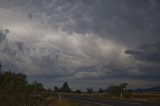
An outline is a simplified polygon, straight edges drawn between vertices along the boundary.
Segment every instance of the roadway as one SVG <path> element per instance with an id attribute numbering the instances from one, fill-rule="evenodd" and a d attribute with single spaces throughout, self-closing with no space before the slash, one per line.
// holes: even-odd
<path id="1" fill-rule="evenodd" d="M 90 97 L 83 96 L 73 95 L 64 95 L 62 96 L 70 100 L 83 104 L 91 104 L 88 106 L 160 106 L 160 104 L 156 103 L 144 102 L 140 102 L 126 101 L 117 100 L 105 99 L 101 99 Z"/>

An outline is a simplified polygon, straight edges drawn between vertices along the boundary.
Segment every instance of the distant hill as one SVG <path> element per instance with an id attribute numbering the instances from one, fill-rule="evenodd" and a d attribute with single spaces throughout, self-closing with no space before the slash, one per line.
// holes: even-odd
<path id="1" fill-rule="evenodd" d="M 154 87 L 146 89 L 139 88 L 132 91 L 137 92 L 156 92 L 160 93 L 160 86 L 156 87 Z"/>

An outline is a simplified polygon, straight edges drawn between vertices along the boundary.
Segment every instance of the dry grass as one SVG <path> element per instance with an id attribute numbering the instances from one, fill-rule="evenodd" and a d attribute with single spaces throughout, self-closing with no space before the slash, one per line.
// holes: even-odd
<path id="1" fill-rule="evenodd" d="M 131 99 L 138 100 L 146 101 L 153 102 L 160 102 L 160 94 L 146 93 L 141 94 L 139 93 L 133 93 L 131 97 Z"/>
<path id="2" fill-rule="evenodd" d="M 160 94 L 147 93 L 139 94 L 141 93 L 133 93 L 132 95 L 133 97 L 142 98 L 160 98 Z"/>
<path id="3" fill-rule="evenodd" d="M 43 106 L 77 106 L 79 105 L 75 103 L 68 100 L 62 99 L 60 101 L 55 97 L 48 97 L 44 102 L 42 105 Z"/>
<path id="4" fill-rule="evenodd" d="M 149 102 L 158 103 L 156 102 L 160 103 L 160 94 L 150 93 L 142 93 L 144 94 L 138 93 L 131 93 L 130 95 L 126 97 L 127 96 L 124 96 L 124 100 L 129 101 L 136 101 L 145 102 Z M 90 94 L 84 93 L 80 95 L 84 96 L 93 97 L 97 98 L 108 99 L 120 100 L 120 97 L 115 97 L 110 95 L 106 93 L 98 94 L 100 93 L 96 93 Z"/>

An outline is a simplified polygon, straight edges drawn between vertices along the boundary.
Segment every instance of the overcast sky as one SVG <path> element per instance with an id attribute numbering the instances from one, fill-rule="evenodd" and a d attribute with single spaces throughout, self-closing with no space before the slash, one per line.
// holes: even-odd
<path id="1" fill-rule="evenodd" d="M 3 70 L 10 70 L 27 74 L 30 81 L 37 80 L 42 83 L 47 87 L 53 88 L 56 85 L 60 86 L 64 81 L 68 81 L 69 85 L 74 89 L 84 89 L 90 87 L 97 88 L 101 87 L 106 89 L 109 84 L 118 84 L 122 82 L 126 82 L 129 83 L 129 88 L 147 87 L 158 86 L 160 81 L 160 0 L 0 0 L 0 60 L 3 65 Z"/>

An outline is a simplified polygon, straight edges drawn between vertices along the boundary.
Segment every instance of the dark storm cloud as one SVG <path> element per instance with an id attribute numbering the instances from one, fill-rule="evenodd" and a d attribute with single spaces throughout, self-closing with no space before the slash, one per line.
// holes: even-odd
<path id="1" fill-rule="evenodd" d="M 24 46 L 25 46 L 24 42 L 17 42 L 16 44 L 18 48 L 19 51 L 23 51 L 24 50 Z"/>
<path id="2" fill-rule="evenodd" d="M 7 37 L 6 37 L 9 32 L 9 30 L 7 29 L 0 29 L 0 42 L 4 41 Z"/>
<path id="3" fill-rule="evenodd" d="M 143 54 L 139 51 L 135 51 L 137 50 L 133 51 L 135 50 L 126 50 L 125 53 L 128 54 L 136 55 L 140 55 Z"/>
<path id="4" fill-rule="evenodd" d="M 159 34 L 160 22 L 160 4 L 159 0 L 0 0 L 0 25 L 4 26 L 10 30 L 7 41 L 0 48 L 0 59 L 12 69 L 21 70 L 31 76 L 36 76 L 40 78 L 44 77 L 49 79 L 54 78 L 70 78 L 79 80 L 83 79 L 93 81 L 91 80 L 113 79 L 120 79 L 124 78 L 133 80 L 138 79 L 145 81 L 148 79 L 154 79 L 154 81 L 159 81 L 160 73 L 157 71 L 160 69 L 158 65 L 160 62 L 160 43 L 158 42 L 160 38 Z M 0 41 L 6 40 L 6 32 L 0 30 Z"/>
<path id="5" fill-rule="evenodd" d="M 62 1 L 56 0 L 34 0 L 24 1 L 16 0 L 16 2 L 10 3 L 9 4 L 20 6 L 23 5 L 24 8 L 29 12 L 28 14 L 29 18 L 41 18 L 42 23 L 47 23 L 54 26 L 54 28 L 60 28 L 65 31 L 71 32 L 72 33 L 74 32 L 83 34 L 92 32 L 104 37 L 111 38 L 121 42 L 139 43 L 139 41 L 148 41 L 148 39 L 155 39 L 153 40 L 160 39 L 158 35 L 160 33 L 158 29 L 160 26 L 160 20 L 159 22 L 160 14 L 159 12 L 160 8 L 159 9 L 160 2 L 157 0 L 140 0 L 142 1 L 134 0 L 136 1 L 130 0 L 117 0 L 119 1 L 111 0 L 60 0 Z M 30 8 L 27 7 L 29 6 Z"/>
<path id="6" fill-rule="evenodd" d="M 160 48 L 160 40 L 159 42 L 155 42 L 151 44 L 144 44 L 139 46 L 139 49 L 146 50 L 159 50 Z"/>
<path id="7" fill-rule="evenodd" d="M 160 65 L 159 67 L 160 61 L 160 42 L 156 42 L 154 43 L 148 44 L 144 44 L 137 47 L 137 49 L 131 50 L 127 50 L 126 49 L 125 54 L 129 55 L 135 59 L 142 62 L 142 64 L 140 64 L 134 69 L 132 70 L 134 71 L 129 71 L 129 74 L 130 78 L 138 78 L 152 80 L 160 80 L 159 77 L 160 79 Z M 136 74 L 139 73 L 139 75 Z M 130 74 L 131 73 L 133 74 Z"/>
<path id="8" fill-rule="evenodd" d="M 129 0 L 121 0 L 117 1 L 113 0 L 94 0 L 90 1 L 82 0 L 77 1 L 75 0 L 71 0 L 65 1 L 67 0 L 57 1 L 58 0 L 47 3 L 49 2 L 44 3 L 42 2 L 34 3 L 34 0 L 33 3 L 37 7 L 35 8 L 46 12 L 42 15 L 43 12 L 39 13 L 34 13 L 37 17 L 41 16 L 45 22 L 47 22 L 51 24 L 56 25 L 56 28 L 60 28 L 65 31 L 71 32 L 81 33 L 83 34 L 92 32 L 97 34 L 100 36 L 109 38 L 114 39 L 121 42 L 139 43 L 139 41 L 149 41 L 149 39 L 154 39 L 152 40 L 160 39 L 159 35 L 158 34 L 160 33 L 158 29 L 160 26 L 160 20 L 159 22 L 160 15 L 159 10 L 160 10 L 159 6 L 160 4 L 158 1 L 154 0 L 140 0 L 142 1 L 135 0 L 137 1 Z M 51 7 L 48 6 L 51 5 Z M 42 14 L 40 15 L 37 14 Z"/>
<path id="9" fill-rule="evenodd" d="M 125 53 L 131 55 L 137 59 L 143 61 L 153 62 L 159 64 L 160 62 L 160 42 L 156 42 L 158 43 L 150 44 L 145 44 L 140 46 L 138 50 L 126 50 Z"/>

